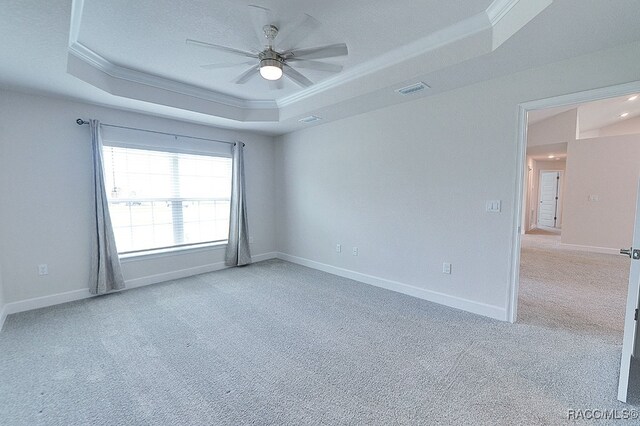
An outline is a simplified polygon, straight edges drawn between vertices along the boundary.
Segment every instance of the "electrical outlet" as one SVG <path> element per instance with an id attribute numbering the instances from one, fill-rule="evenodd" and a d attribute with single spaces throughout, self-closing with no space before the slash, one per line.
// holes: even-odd
<path id="1" fill-rule="evenodd" d="M 337 253 L 341 253 L 341 244 L 336 244 L 336 251 Z"/>
<path id="2" fill-rule="evenodd" d="M 353 256 L 358 256 L 358 247 L 353 247 L 352 252 Z"/>
<path id="3" fill-rule="evenodd" d="M 46 264 L 41 264 L 39 265 L 38 266 L 38 274 L 41 276 L 48 275 L 48 265 Z"/>
<path id="4" fill-rule="evenodd" d="M 451 274 L 451 263 L 449 263 L 445 262 L 444 264 L 443 262 L 443 268 L 442 272 L 445 274 Z"/>

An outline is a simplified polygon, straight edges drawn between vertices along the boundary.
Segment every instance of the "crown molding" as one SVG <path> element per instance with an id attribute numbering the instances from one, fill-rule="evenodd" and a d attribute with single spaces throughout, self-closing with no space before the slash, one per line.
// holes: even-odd
<path id="1" fill-rule="evenodd" d="M 85 0 L 73 0 L 72 4 L 68 51 L 69 63 L 80 61 L 85 65 L 68 66 L 69 73 L 111 94 L 129 97 L 153 103 L 162 103 L 169 106 L 218 116 L 240 122 L 260 121 L 276 123 L 280 121 L 282 109 L 335 88 L 351 84 L 364 77 L 383 73 L 390 67 L 419 58 L 458 41 L 482 36 L 483 32 L 493 29 L 495 33 L 498 22 L 503 27 L 508 26 L 508 20 L 500 23 L 506 16 L 518 15 L 516 6 L 520 3 L 526 7 L 531 0 L 494 0 L 486 10 L 415 41 L 371 59 L 300 91 L 278 99 L 266 100 L 254 100 L 241 98 L 115 64 L 82 43 L 79 38 Z M 493 47 L 475 52 L 476 56 L 489 53 L 502 43 L 494 43 Z M 499 39 L 504 41 L 520 29 L 512 24 L 513 30 Z M 171 92 L 183 96 L 179 101 L 171 99 Z M 359 88 L 353 96 L 365 94 L 366 88 Z M 532 18 L 534 11 L 522 20 L 522 25 Z M 544 0 L 549 4 L 553 0 Z"/>
<path id="2" fill-rule="evenodd" d="M 487 15 L 492 26 L 495 26 L 503 17 L 507 15 L 520 0 L 494 0 L 491 4 L 486 10 L 486 15 Z"/>
<path id="3" fill-rule="evenodd" d="M 68 52 L 93 67 L 112 77 L 119 79 L 154 87 L 165 90 L 186 95 L 204 100 L 242 109 L 268 109 L 277 108 L 277 103 L 273 100 L 247 100 L 223 94 L 218 92 L 169 79 L 161 77 L 148 73 L 135 70 L 114 64 L 95 52 L 85 46 L 81 43 L 76 41 L 68 46 Z"/>
<path id="4" fill-rule="evenodd" d="M 435 50 L 463 39 L 475 36 L 488 29 L 492 28 L 512 11 L 521 0 L 494 0 L 488 8 L 483 12 L 435 32 L 423 38 L 360 64 L 338 75 L 320 82 L 310 87 L 288 96 L 276 100 L 279 108 L 286 107 L 330 89 L 353 81 L 367 75 L 382 71 L 390 66 L 427 54 Z M 478 52 L 479 55 L 489 52 Z M 495 50 L 496 45 L 490 50 Z"/>
<path id="5" fill-rule="evenodd" d="M 243 110 L 270 110 L 277 109 L 277 104 L 275 100 L 252 100 L 239 98 L 208 89 L 166 78 L 114 64 L 96 52 L 87 47 L 78 40 L 81 24 L 84 0 L 74 0 L 72 4 L 71 19 L 68 49 L 68 54 L 73 56 L 95 69 L 111 77 L 180 94 L 218 104 Z"/>

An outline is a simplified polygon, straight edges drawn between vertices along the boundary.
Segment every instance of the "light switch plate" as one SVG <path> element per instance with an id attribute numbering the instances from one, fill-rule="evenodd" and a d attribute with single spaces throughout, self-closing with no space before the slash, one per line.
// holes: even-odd
<path id="1" fill-rule="evenodd" d="M 46 264 L 39 264 L 38 267 L 38 274 L 41 276 L 48 275 L 48 265 Z"/>
<path id="2" fill-rule="evenodd" d="M 486 206 L 486 211 L 489 212 L 493 213 L 497 213 L 501 212 L 501 200 L 490 200 L 492 201 L 487 201 Z"/>

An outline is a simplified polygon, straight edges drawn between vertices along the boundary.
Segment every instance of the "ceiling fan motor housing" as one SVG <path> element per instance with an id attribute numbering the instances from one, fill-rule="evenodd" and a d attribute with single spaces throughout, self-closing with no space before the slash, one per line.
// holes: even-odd
<path id="1" fill-rule="evenodd" d="M 268 66 L 272 66 L 276 67 L 281 68 L 284 61 L 284 58 L 275 51 L 269 48 L 264 50 L 264 51 L 259 53 L 260 67 Z"/>

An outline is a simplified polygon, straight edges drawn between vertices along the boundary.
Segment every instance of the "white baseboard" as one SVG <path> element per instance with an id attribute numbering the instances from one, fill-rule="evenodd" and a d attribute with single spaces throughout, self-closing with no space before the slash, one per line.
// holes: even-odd
<path id="1" fill-rule="evenodd" d="M 410 285 L 349 270 L 282 253 L 270 252 L 251 257 L 253 262 L 257 262 L 277 258 L 343 277 L 408 295 L 462 310 L 496 319 L 506 321 L 506 310 L 503 308 L 420 288 Z M 7 303 L 0 312 L 0 331 L 7 315 L 93 297 L 86 288 L 72 291 Z M 219 262 L 192 268 L 184 269 L 167 273 L 152 275 L 126 281 L 126 289 L 130 289 L 219 270 L 226 268 L 223 262 Z"/>
<path id="2" fill-rule="evenodd" d="M 278 258 L 278 253 L 276 252 L 269 252 L 263 254 L 252 256 L 252 262 L 259 262 L 267 260 L 274 259 Z"/>
<path id="3" fill-rule="evenodd" d="M 4 306 L 0 312 L 0 331 L 7 315 L 37 309 L 83 299 L 94 297 L 87 289 L 81 289 L 49 295 L 8 303 Z M 215 271 L 227 268 L 224 262 L 219 262 L 160 274 L 156 274 L 124 281 L 126 286 L 122 291 L 130 289 L 191 276 Z M 252 262 L 258 262 L 278 257 L 276 252 L 266 253 L 252 256 Z"/>
<path id="4" fill-rule="evenodd" d="M 6 305 L 3 304 L 0 308 L 0 332 L 1 332 L 5 321 L 8 314 L 7 315 L 6 309 Z"/>
<path id="5" fill-rule="evenodd" d="M 130 289 L 168 281 L 216 271 L 227 268 L 224 262 L 219 262 L 185 269 L 177 270 L 159 274 L 155 274 L 125 281 L 126 289 Z"/>
<path id="6" fill-rule="evenodd" d="M 7 303 L 5 306 L 6 315 L 32 310 L 69 302 L 88 298 L 93 296 L 87 288 L 49 295 Z"/>
<path id="7" fill-rule="evenodd" d="M 573 250 L 583 251 L 604 254 L 620 254 L 618 249 L 602 247 L 579 245 L 572 244 L 560 243 L 560 247 Z"/>
<path id="8" fill-rule="evenodd" d="M 394 291 L 443 305 L 455 308 L 496 319 L 503 321 L 507 321 L 507 313 L 505 308 L 473 301 L 466 299 L 437 292 L 390 280 L 369 275 L 333 266 L 279 252 L 276 256 L 280 259 L 350 279 Z"/>

